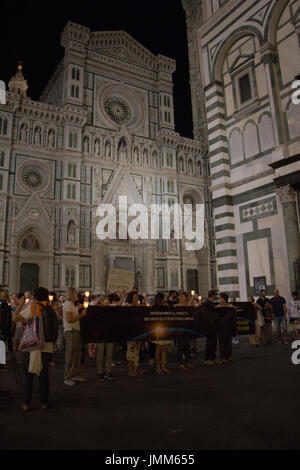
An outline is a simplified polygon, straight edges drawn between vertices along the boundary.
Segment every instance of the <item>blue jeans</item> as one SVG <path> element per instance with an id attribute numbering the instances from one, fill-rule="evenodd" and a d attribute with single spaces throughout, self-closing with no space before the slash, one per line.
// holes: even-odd
<path id="1" fill-rule="evenodd" d="M 283 335 L 286 335 L 287 331 L 287 323 L 286 319 L 283 318 L 285 317 L 275 317 L 274 319 L 275 323 L 276 331 L 278 338 L 281 338 L 281 331 Z"/>

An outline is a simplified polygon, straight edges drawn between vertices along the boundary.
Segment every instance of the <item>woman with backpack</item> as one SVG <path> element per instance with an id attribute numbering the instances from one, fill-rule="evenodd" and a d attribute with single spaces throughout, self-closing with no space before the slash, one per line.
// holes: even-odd
<path id="1" fill-rule="evenodd" d="M 32 393 L 34 374 L 39 377 L 39 387 L 41 404 L 43 410 L 48 410 L 49 388 L 49 369 L 48 371 L 49 358 L 53 351 L 53 341 L 45 341 L 41 348 L 33 350 L 29 352 L 23 352 L 23 361 L 25 377 L 23 384 L 23 403 L 22 407 L 24 411 L 29 411 Z M 36 317 L 43 317 L 43 313 L 45 309 L 49 309 L 48 300 L 49 293 L 48 289 L 41 287 L 35 289 L 33 302 L 28 303 L 24 309 L 25 297 L 22 297 L 17 308 L 13 314 L 13 322 L 27 322 L 36 315 Z M 47 340 L 47 331 L 45 331 L 45 336 Z"/>

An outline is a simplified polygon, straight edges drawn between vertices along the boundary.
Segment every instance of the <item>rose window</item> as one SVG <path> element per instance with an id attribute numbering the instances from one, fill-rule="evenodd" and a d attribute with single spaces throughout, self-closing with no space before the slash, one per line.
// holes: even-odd
<path id="1" fill-rule="evenodd" d="M 105 111 L 109 118 L 113 121 L 118 124 L 122 124 L 127 122 L 130 120 L 131 116 L 131 112 L 128 106 L 124 100 L 119 97 L 115 96 L 111 96 L 105 101 L 104 106 Z"/>
<path id="2" fill-rule="evenodd" d="M 26 169 L 26 170 L 23 175 L 23 180 L 26 186 L 27 186 L 32 189 L 36 189 L 40 188 L 43 182 L 43 178 L 40 172 L 36 169 Z"/>

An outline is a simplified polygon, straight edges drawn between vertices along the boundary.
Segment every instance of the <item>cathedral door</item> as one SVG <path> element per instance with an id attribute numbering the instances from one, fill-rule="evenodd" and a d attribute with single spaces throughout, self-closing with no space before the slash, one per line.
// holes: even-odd
<path id="1" fill-rule="evenodd" d="M 196 294 L 197 292 L 198 294 L 198 271 L 195 269 L 188 269 L 187 272 L 187 291 L 189 294 L 191 290 L 194 290 Z"/>
<path id="2" fill-rule="evenodd" d="M 20 268 L 20 292 L 23 292 L 30 291 L 32 294 L 34 290 L 39 284 L 39 268 L 38 264 L 24 263 L 23 263 Z"/>

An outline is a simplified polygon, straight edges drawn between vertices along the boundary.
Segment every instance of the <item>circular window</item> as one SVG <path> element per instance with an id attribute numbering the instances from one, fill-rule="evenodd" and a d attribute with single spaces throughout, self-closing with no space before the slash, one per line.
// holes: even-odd
<path id="1" fill-rule="evenodd" d="M 43 193 L 48 190 L 52 183 L 52 176 L 47 165 L 42 162 L 32 161 L 26 161 L 19 166 L 18 173 L 18 181 L 23 190 L 27 192 L 34 192 Z"/>
<path id="2" fill-rule="evenodd" d="M 115 96 L 111 96 L 105 101 L 104 106 L 105 111 L 108 117 L 113 121 L 118 124 L 122 124 L 128 122 L 131 118 L 131 112 L 129 107 L 125 101 L 119 97 Z"/>
<path id="3" fill-rule="evenodd" d="M 27 186 L 31 189 L 36 189 L 40 188 L 43 184 L 43 177 L 41 173 L 38 169 L 34 169 L 30 168 L 25 170 L 23 173 L 22 178 L 26 186 Z"/>

